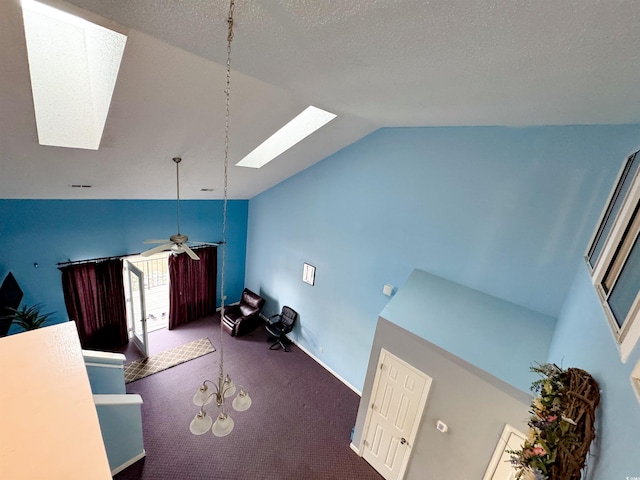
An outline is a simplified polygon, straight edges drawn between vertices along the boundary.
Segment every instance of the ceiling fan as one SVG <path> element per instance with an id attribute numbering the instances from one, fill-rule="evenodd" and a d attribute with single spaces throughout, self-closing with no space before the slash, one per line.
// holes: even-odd
<path id="1" fill-rule="evenodd" d="M 160 243 L 161 245 L 141 253 L 140 256 L 150 256 L 165 250 L 170 249 L 173 254 L 187 253 L 188 256 L 194 260 L 199 260 L 198 255 L 186 244 L 189 240 L 189 236 L 180 233 L 180 204 L 179 181 L 179 165 L 182 160 L 179 156 L 172 159 L 176 166 L 177 204 L 177 234 L 171 235 L 168 240 L 164 239 L 160 240 L 147 240 L 143 243 Z M 195 242 L 202 245 L 220 245 L 216 243 Z"/>

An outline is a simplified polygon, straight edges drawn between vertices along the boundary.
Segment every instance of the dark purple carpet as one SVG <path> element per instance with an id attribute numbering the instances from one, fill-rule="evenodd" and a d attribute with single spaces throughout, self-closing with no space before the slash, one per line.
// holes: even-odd
<path id="1" fill-rule="evenodd" d="M 211 316 L 171 331 L 161 330 L 150 334 L 151 354 L 203 337 L 209 337 L 217 351 L 126 385 L 128 393 L 138 393 L 143 397 L 142 414 L 146 458 L 115 476 L 116 480 L 143 479 L 154 480 L 227 479 L 267 479 L 284 478 L 307 479 L 382 479 L 380 475 L 366 462 L 350 449 L 350 432 L 354 425 L 360 397 L 293 344 L 288 351 L 270 351 L 267 334 L 262 327 L 249 336 L 234 338 L 224 334 L 223 340 L 225 372 L 230 374 L 235 383 L 245 385 L 253 400 L 252 408 L 244 412 L 229 411 L 235 422 L 235 430 L 228 437 L 218 438 L 209 433 L 196 437 L 189 432 L 189 423 L 198 410 L 191 400 L 202 380 L 217 378 L 220 353 L 219 316 Z M 124 351 L 129 361 L 138 358 L 137 354 L 130 348 Z M 215 414 L 214 407 L 208 405 L 207 412 Z"/>

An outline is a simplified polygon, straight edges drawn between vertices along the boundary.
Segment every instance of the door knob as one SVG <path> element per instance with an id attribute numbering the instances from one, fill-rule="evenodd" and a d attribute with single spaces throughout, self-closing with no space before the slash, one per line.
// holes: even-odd
<path id="1" fill-rule="evenodd" d="M 402 438 L 400 443 L 404 445 L 405 444 L 407 443 L 406 439 L 404 437 Z"/>

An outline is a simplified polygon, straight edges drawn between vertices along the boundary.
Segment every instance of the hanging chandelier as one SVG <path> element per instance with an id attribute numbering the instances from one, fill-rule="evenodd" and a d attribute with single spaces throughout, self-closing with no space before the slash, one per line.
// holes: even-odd
<path id="1" fill-rule="evenodd" d="M 236 386 L 232 381 L 229 375 L 224 373 L 224 357 L 222 321 L 221 321 L 220 336 L 220 357 L 218 377 L 216 381 L 205 380 L 193 397 L 193 403 L 201 408 L 190 424 L 190 431 L 195 435 L 203 435 L 211 429 L 214 436 L 223 437 L 231 433 L 234 427 L 234 421 L 229 415 L 226 399 L 232 397 L 239 388 L 237 396 L 232 401 L 232 408 L 237 411 L 245 411 L 251 406 L 252 400 L 245 388 L 240 385 Z M 227 52 L 225 102 L 224 172 L 223 213 L 221 269 L 221 319 L 224 314 L 225 304 L 224 282 L 225 274 L 225 254 L 226 242 L 228 165 L 229 139 L 231 57 L 231 44 L 233 37 L 233 16 L 235 4 L 235 0 L 230 0 L 228 19 Z M 218 409 L 218 413 L 215 420 L 205 411 L 205 407 L 214 401 Z"/>

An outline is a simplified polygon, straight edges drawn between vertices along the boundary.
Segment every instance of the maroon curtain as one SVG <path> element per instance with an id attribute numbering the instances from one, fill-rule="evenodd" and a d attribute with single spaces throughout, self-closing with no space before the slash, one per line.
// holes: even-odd
<path id="1" fill-rule="evenodd" d="M 66 266 L 59 268 L 62 272 L 62 283 L 66 307 L 70 319 L 76 322 L 82 347 L 86 349 L 94 349 L 107 350 L 122 346 L 128 343 L 128 338 L 123 275 L 123 262 L 120 258 L 96 263 L 92 262 Z"/>
<path id="2" fill-rule="evenodd" d="M 217 247 L 209 246 L 194 250 L 201 260 L 192 260 L 187 254 L 169 255 L 170 291 L 169 326 L 170 330 L 178 326 L 211 314 L 215 311 L 217 266 Z"/>

